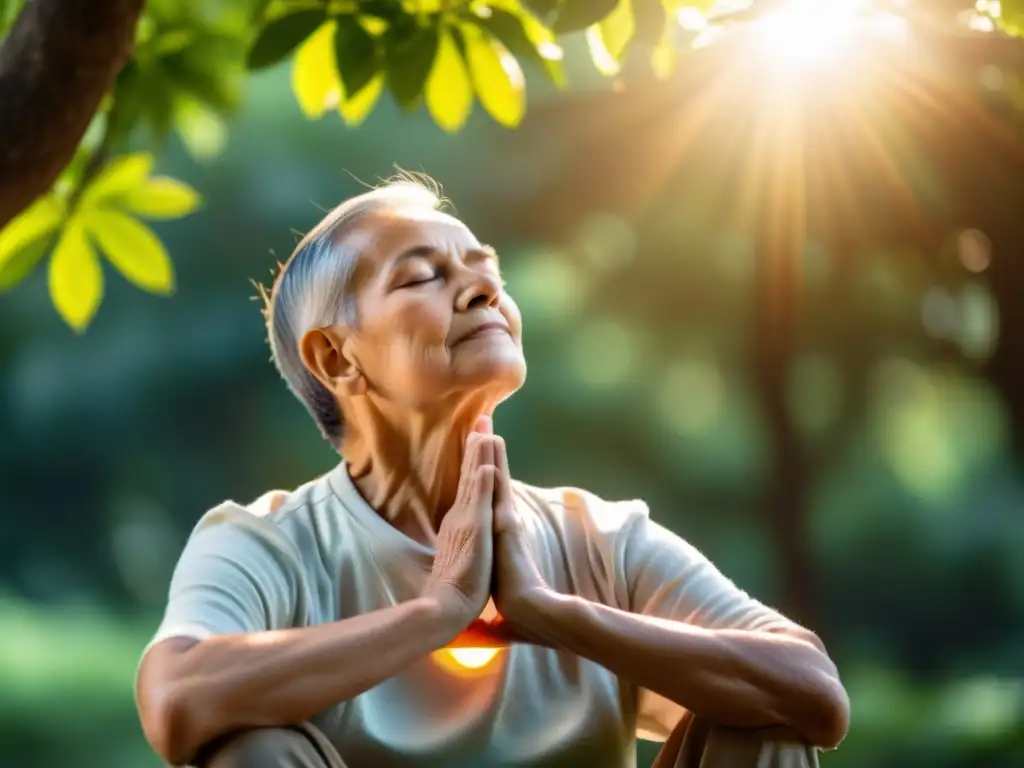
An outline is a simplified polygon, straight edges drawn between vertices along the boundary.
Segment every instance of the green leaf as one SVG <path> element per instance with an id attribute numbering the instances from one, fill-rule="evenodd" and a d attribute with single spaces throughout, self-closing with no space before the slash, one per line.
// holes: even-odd
<path id="1" fill-rule="evenodd" d="M 670 77 L 674 71 L 678 62 L 679 54 L 676 45 L 672 26 L 667 24 L 660 40 L 652 50 L 650 56 L 650 65 L 653 72 L 658 79 L 664 80 Z"/>
<path id="2" fill-rule="evenodd" d="M 0 264 L 0 293 L 5 293 L 20 284 L 34 269 L 48 250 L 52 240 L 52 233 L 32 241 L 23 247 L 9 254 L 7 259 Z"/>
<path id="3" fill-rule="evenodd" d="M 1000 4 L 1000 14 L 997 20 L 1001 28 L 1009 34 L 1019 37 L 1024 36 L 1024 2 L 1021 0 L 1003 0 Z"/>
<path id="4" fill-rule="evenodd" d="M 541 68 L 555 85 L 562 89 L 565 85 L 565 75 L 562 59 L 563 53 L 554 36 L 540 21 L 525 11 L 514 11 L 496 7 L 487 7 L 488 14 L 480 16 L 477 22 L 504 45 L 516 57 Z"/>
<path id="5" fill-rule="evenodd" d="M 52 194 L 39 199 L 0 230 L 0 292 L 6 291 L 18 284 L 29 274 L 44 254 L 60 224 L 65 208 Z"/>
<path id="6" fill-rule="evenodd" d="M 297 46 L 313 33 L 327 19 L 325 9 L 301 11 L 289 14 L 267 23 L 261 31 L 249 52 L 247 63 L 250 70 L 259 70 L 275 65 L 289 56 Z"/>
<path id="7" fill-rule="evenodd" d="M 157 236 L 142 223 L 122 213 L 103 210 L 91 210 L 82 213 L 85 226 L 112 264 L 134 285 L 149 292 L 159 294 L 170 294 L 174 289 L 174 272 L 169 256 Z"/>
<path id="8" fill-rule="evenodd" d="M 471 113 L 473 101 L 473 86 L 458 46 L 450 29 L 444 28 L 440 33 L 437 54 L 426 84 L 426 103 L 428 110 L 435 121 L 442 129 L 450 133 L 455 133 L 463 126 Z"/>
<path id="9" fill-rule="evenodd" d="M 173 88 L 186 91 L 201 100 L 208 106 L 222 113 L 231 113 L 240 102 L 247 72 L 245 65 L 245 49 L 237 39 L 207 33 L 199 36 L 184 50 L 160 59 L 158 67 L 172 84 Z"/>
<path id="10" fill-rule="evenodd" d="M 292 87 L 299 105 L 306 117 L 313 119 L 320 118 L 329 109 L 337 105 L 341 97 L 341 86 L 338 76 L 333 42 L 336 26 L 335 21 L 328 21 L 322 25 L 299 46 L 292 63 L 291 76 Z"/>
<path id="11" fill-rule="evenodd" d="M 85 207 L 93 206 L 107 201 L 121 198 L 143 184 L 151 173 L 154 163 L 154 156 L 146 151 L 118 157 L 107 163 L 88 186 L 82 196 L 81 205 Z"/>
<path id="12" fill-rule="evenodd" d="M 356 95 L 371 82 L 380 69 L 380 65 L 377 42 L 356 16 L 348 15 L 338 17 L 334 44 L 336 64 L 346 99 L 350 99 Z"/>
<path id="13" fill-rule="evenodd" d="M 523 0 L 523 5 L 530 11 L 546 22 L 550 20 L 556 12 L 563 0 Z"/>
<path id="14" fill-rule="evenodd" d="M 0 266 L 13 253 L 23 248 L 38 238 L 53 234 L 60 224 L 64 211 L 63 205 L 53 195 L 47 195 L 38 199 L 25 210 L 9 222 L 0 232 Z"/>
<path id="15" fill-rule="evenodd" d="M 49 264 L 48 282 L 51 299 L 59 314 L 74 331 L 81 333 L 87 328 L 101 302 L 104 290 L 102 269 L 98 259 L 88 240 L 82 221 L 75 216 L 66 226 L 55 248 Z"/>
<path id="16" fill-rule="evenodd" d="M 618 0 L 565 0 L 560 5 L 552 28 L 555 33 L 561 35 L 583 30 L 607 17 L 616 7 Z"/>
<path id="17" fill-rule="evenodd" d="M 388 87 L 398 105 L 407 110 L 415 108 L 419 103 L 438 48 L 438 28 L 435 24 L 420 26 L 407 18 L 391 26 L 385 34 L 383 40 L 386 57 L 386 74 Z"/>
<path id="18" fill-rule="evenodd" d="M 180 181 L 167 177 L 154 177 L 128 195 L 125 202 L 128 209 L 138 215 L 151 219 L 177 219 L 188 215 L 197 209 L 201 201 L 199 194 L 190 186 Z"/>
<path id="19" fill-rule="evenodd" d="M 174 106 L 175 128 L 186 150 L 195 160 L 204 161 L 219 155 L 227 141 L 228 131 L 225 121 L 212 110 L 203 105 L 200 101 L 185 94 L 179 94 Z"/>
<path id="20" fill-rule="evenodd" d="M 475 25 L 465 24 L 461 29 L 465 43 L 466 59 L 477 96 L 485 110 L 499 123 L 507 127 L 513 127 L 519 124 L 525 111 L 525 80 L 517 61 L 502 44 Z"/>
<path id="21" fill-rule="evenodd" d="M 344 98 L 339 107 L 339 113 L 346 124 L 350 126 L 356 126 L 362 123 L 379 100 L 385 86 L 385 77 L 382 73 L 377 75 L 363 88 L 354 96 L 350 98 Z"/>
<path id="22" fill-rule="evenodd" d="M 632 0 L 619 0 L 614 10 L 597 24 L 598 29 L 606 50 L 617 61 L 621 62 L 624 53 L 636 30 Z"/>

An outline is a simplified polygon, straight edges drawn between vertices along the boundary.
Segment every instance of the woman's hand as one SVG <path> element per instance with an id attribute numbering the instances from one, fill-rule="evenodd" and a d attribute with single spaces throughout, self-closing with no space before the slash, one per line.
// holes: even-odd
<path id="1" fill-rule="evenodd" d="M 450 622 L 453 637 L 461 632 L 482 613 L 489 597 L 493 564 L 493 507 L 494 491 L 497 484 L 496 447 L 499 440 L 493 434 L 489 417 L 482 417 L 467 439 L 456 500 L 440 526 L 432 572 L 423 595 L 439 602 L 444 622 Z"/>
<path id="2" fill-rule="evenodd" d="M 550 591 L 532 556 L 526 532 L 515 513 L 505 442 L 499 438 L 495 446 L 497 471 L 494 493 L 494 520 L 495 554 L 494 581 L 492 589 L 495 606 L 503 621 L 512 632 L 531 642 L 544 644 L 530 626 L 537 605 Z"/>

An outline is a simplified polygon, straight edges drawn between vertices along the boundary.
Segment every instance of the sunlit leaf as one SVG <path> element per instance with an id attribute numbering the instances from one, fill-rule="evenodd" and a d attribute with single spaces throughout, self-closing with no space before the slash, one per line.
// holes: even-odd
<path id="1" fill-rule="evenodd" d="M 440 127 L 450 133 L 455 133 L 464 125 L 471 112 L 473 101 L 473 85 L 466 70 L 466 66 L 450 29 L 443 29 L 440 34 L 437 54 L 426 84 L 426 104 L 431 115 Z"/>
<path id="2" fill-rule="evenodd" d="M 154 177 L 126 196 L 125 203 L 129 210 L 141 216 L 152 219 L 175 219 L 183 217 L 195 211 L 201 200 L 197 191 L 183 182 L 167 177 Z"/>
<path id="3" fill-rule="evenodd" d="M 83 213 L 84 223 L 89 233 L 110 261 L 131 283 L 151 293 L 168 294 L 174 290 L 174 276 L 172 264 L 164 247 L 156 235 L 142 223 L 120 212 L 100 210 L 90 210 Z"/>
<path id="4" fill-rule="evenodd" d="M 60 224 L 64 209 L 60 202 L 50 194 L 40 198 L 9 222 L 0 232 L 0 265 L 6 260 L 9 255 L 42 236 L 52 234 Z"/>
<path id="5" fill-rule="evenodd" d="M 559 6 L 555 20 L 552 25 L 552 29 L 558 34 L 566 34 L 583 30 L 590 26 L 599 22 L 614 11 L 619 0 L 565 0 Z"/>
<path id="6" fill-rule="evenodd" d="M 426 14 L 434 14 L 439 13 L 451 5 L 451 0 L 401 0 L 401 4 L 402 10 L 411 15 Z"/>
<path id="7" fill-rule="evenodd" d="M 384 74 L 378 74 L 363 88 L 353 97 L 344 99 L 339 106 L 339 113 L 346 124 L 353 127 L 362 123 L 370 113 L 379 100 L 384 89 L 385 79 Z"/>
<path id="8" fill-rule="evenodd" d="M 249 52 L 248 65 L 250 69 L 255 70 L 269 67 L 282 61 L 289 55 L 326 20 L 326 13 L 322 8 L 291 13 L 268 23 L 261 31 Z"/>
<path id="9" fill-rule="evenodd" d="M 49 290 L 52 302 L 60 315 L 71 328 L 79 333 L 84 331 L 94 316 L 101 302 L 103 294 L 103 274 L 97 255 L 88 241 L 82 221 L 75 216 L 67 224 L 55 248 L 49 264 Z"/>
<path id="10" fill-rule="evenodd" d="M 563 0 L 522 0 L 525 7 L 542 19 L 549 22 L 551 18 Z"/>
<path id="11" fill-rule="evenodd" d="M 487 6 L 482 10 L 478 23 L 509 49 L 512 54 L 520 59 L 540 67 L 557 87 L 561 88 L 565 86 L 565 74 L 562 62 L 563 52 L 553 33 L 535 17 L 515 3 L 503 2 L 499 5 Z"/>
<path id="12" fill-rule="evenodd" d="M 679 56 L 673 36 L 671 26 L 667 26 L 659 42 L 651 51 L 650 62 L 652 70 L 656 77 L 663 80 L 668 78 L 675 70 Z"/>
<path id="13" fill-rule="evenodd" d="M 0 266 L 0 293 L 5 293 L 20 284 L 34 269 L 46 253 L 52 243 L 52 234 L 39 238 L 12 252 Z"/>
<path id="14" fill-rule="evenodd" d="M 525 80 L 517 61 L 502 44 L 478 27 L 467 24 L 462 27 L 468 67 L 477 96 L 485 109 L 496 121 L 507 127 L 513 127 L 519 124 L 525 111 Z"/>
<path id="15" fill-rule="evenodd" d="M 636 30 L 632 0 L 619 0 L 614 10 L 596 25 L 606 49 L 617 61 L 621 61 L 623 55 Z"/>
<path id="16" fill-rule="evenodd" d="M 52 196 L 45 196 L 37 201 L 11 221 L 0 232 L 0 292 L 6 291 L 18 284 L 29 274 L 43 256 L 59 226 L 64 212 L 63 207 L 57 199 Z"/>
<path id="17" fill-rule="evenodd" d="M 182 51 L 194 40 L 196 31 L 191 29 L 176 29 L 164 31 L 152 40 L 147 48 L 147 52 L 155 56 L 164 56 Z"/>
<path id="18" fill-rule="evenodd" d="M 407 110 L 413 109 L 419 104 L 427 78 L 432 67 L 438 46 L 438 29 L 436 25 L 420 27 L 407 20 L 405 23 L 393 25 L 385 34 L 383 41 L 386 54 L 386 65 L 387 85 L 399 106 Z"/>
<path id="19" fill-rule="evenodd" d="M 606 47 L 599 29 L 596 25 L 588 28 L 585 35 L 591 59 L 595 67 L 601 74 L 609 77 L 617 75 L 622 70 L 619 62 Z"/>
<path id="20" fill-rule="evenodd" d="M 82 197 L 81 205 L 86 207 L 98 204 L 108 200 L 120 198 L 143 184 L 151 173 L 154 162 L 154 156 L 146 151 L 118 157 L 110 161 L 87 187 Z"/>
<path id="21" fill-rule="evenodd" d="M 1001 0 L 999 7 L 999 16 L 997 20 L 1001 28 L 1009 34 L 1017 36 L 1024 36 L 1024 0 Z"/>
<path id="22" fill-rule="evenodd" d="M 359 94 L 361 90 L 367 86 L 378 72 L 380 68 L 377 43 L 374 37 L 357 17 L 350 15 L 338 17 L 334 43 L 336 65 L 345 98 L 349 99 Z"/>
<path id="23" fill-rule="evenodd" d="M 335 61 L 334 36 L 337 24 L 333 21 L 328 21 L 322 25 L 299 46 L 292 63 L 291 76 L 292 87 L 300 107 L 308 118 L 315 119 L 320 117 L 337 104 L 341 96 L 341 88 Z"/>
<path id="24" fill-rule="evenodd" d="M 226 143 L 228 136 L 228 127 L 223 119 L 196 99 L 180 94 L 175 103 L 175 127 L 184 147 L 193 158 L 200 161 L 210 159 L 220 154 Z"/>

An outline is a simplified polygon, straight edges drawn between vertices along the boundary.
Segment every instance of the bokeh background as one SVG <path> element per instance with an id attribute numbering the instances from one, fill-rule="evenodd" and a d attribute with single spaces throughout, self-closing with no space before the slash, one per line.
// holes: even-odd
<path id="1" fill-rule="evenodd" d="M 1024 766 L 1024 266 L 1022 81 L 1013 72 L 1020 55 L 936 42 L 888 63 L 865 51 L 858 66 L 780 81 L 765 76 L 765 63 L 725 51 L 706 55 L 666 82 L 636 77 L 615 89 L 570 55 L 575 88 L 567 94 L 535 89 L 523 128 L 510 132 L 477 115 L 453 138 L 420 113 L 406 114 L 385 101 L 360 129 L 304 120 L 289 90 L 287 65 L 253 78 L 223 154 L 199 164 L 173 141 L 160 157 L 160 169 L 199 188 L 206 202 L 198 215 L 156 227 L 175 260 L 179 288 L 169 300 L 142 294 L 110 271 L 104 304 L 85 336 L 76 336 L 56 317 L 42 269 L 0 303 L 0 766 L 138 768 L 160 764 L 140 736 L 131 687 L 140 651 L 156 625 L 174 561 L 201 512 L 226 498 L 247 502 L 269 488 L 291 488 L 330 468 L 336 459 L 271 366 L 255 288 L 326 209 L 400 166 L 437 177 L 462 217 L 501 252 L 508 282 L 524 313 L 529 382 L 497 415 L 517 477 L 538 485 L 580 485 L 608 498 L 645 498 L 658 519 L 701 548 L 744 588 L 817 629 L 839 663 L 854 705 L 851 735 L 825 766 L 966 768 Z M 639 765 L 647 765 L 656 747 L 641 743 Z"/>

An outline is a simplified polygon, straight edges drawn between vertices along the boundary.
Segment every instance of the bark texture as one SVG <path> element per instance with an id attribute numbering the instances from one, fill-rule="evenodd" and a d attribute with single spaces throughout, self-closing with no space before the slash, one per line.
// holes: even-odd
<path id="1" fill-rule="evenodd" d="M 29 0 L 0 47 L 0 228 L 50 188 L 72 157 L 94 114 L 131 54 L 135 27 L 145 0 Z"/>

